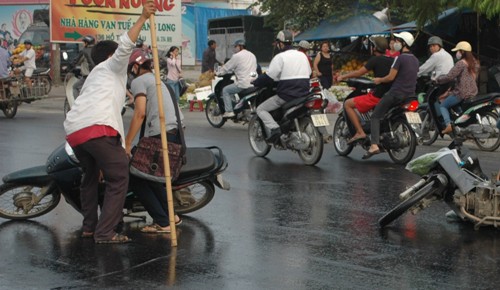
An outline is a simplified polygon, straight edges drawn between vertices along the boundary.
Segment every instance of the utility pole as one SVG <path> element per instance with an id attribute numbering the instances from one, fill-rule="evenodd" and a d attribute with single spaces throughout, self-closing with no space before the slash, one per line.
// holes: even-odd
<path id="1" fill-rule="evenodd" d="M 57 43 L 51 43 L 51 50 L 52 58 L 51 56 L 52 62 L 51 61 L 52 80 L 54 85 L 57 86 L 61 85 L 61 72 L 60 45 Z"/>

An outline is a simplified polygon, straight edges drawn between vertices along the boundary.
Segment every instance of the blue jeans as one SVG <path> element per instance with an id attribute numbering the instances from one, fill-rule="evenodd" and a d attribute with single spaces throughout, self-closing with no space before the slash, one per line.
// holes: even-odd
<path id="1" fill-rule="evenodd" d="M 232 96 L 240 92 L 245 89 L 237 87 L 237 85 L 233 83 L 224 87 L 222 91 L 222 95 L 224 102 L 225 108 L 225 112 L 233 112 Z"/>
<path id="2" fill-rule="evenodd" d="M 457 96 L 451 95 L 441 102 L 440 107 L 440 111 L 443 117 L 445 126 L 449 125 L 451 122 L 449 110 L 452 107 L 460 103 L 461 101 Z"/>
<path id="3" fill-rule="evenodd" d="M 177 102 L 179 102 L 180 96 L 180 90 L 179 81 L 175 81 L 168 79 L 167 80 L 167 85 L 169 85 L 174 91 Z"/>

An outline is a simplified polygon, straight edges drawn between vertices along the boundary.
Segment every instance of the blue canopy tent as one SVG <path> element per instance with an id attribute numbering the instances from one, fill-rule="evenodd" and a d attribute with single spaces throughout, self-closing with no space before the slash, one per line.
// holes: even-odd
<path id="1" fill-rule="evenodd" d="M 353 16 L 344 20 L 336 21 L 332 18 L 326 20 L 322 20 L 317 27 L 311 29 L 303 32 L 294 38 L 296 41 L 305 40 L 311 41 L 316 40 L 320 40 L 336 38 L 343 38 L 353 36 L 360 36 L 376 34 L 387 34 L 390 27 L 372 15 L 363 14 Z"/>
<path id="2" fill-rule="evenodd" d="M 438 15 L 437 22 L 433 22 L 429 21 L 424 25 L 423 29 L 425 32 L 437 35 L 445 35 L 454 36 L 458 28 L 460 12 L 458 8 L 453 8 L 446 10 Z M 411 22 L 405 23 L 394 27 L 390 29 L 392 32 L 411 31 L 416 31 L 417 29 L 416 20 Z"/>

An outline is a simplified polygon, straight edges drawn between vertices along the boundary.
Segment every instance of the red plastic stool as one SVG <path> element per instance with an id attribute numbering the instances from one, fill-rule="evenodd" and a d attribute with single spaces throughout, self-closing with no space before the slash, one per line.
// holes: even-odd
<path id="1" fill-rule="evenodd" d="M 202 100 L 190 100 L 189 103 L 190 105 L 189 110 L 191 113 L 194 109 L 194 106 L 197 102 L 198 106 L 199 111 L 203 112 L 204 111 L 203 104 Z"/>

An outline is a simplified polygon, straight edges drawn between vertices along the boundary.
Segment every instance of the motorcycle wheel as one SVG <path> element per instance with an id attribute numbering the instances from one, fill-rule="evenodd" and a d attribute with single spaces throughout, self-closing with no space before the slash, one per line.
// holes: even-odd
<path id="1" fill-rule="evenodd" d="M 12 100 L 8 102 L 7 102 L 3 105 L 2 110 L 6 118 L 8 118 L 13 119 L 17 112 L 18 105 L 17 101 L 16 101 L 12 99 L 12 95 L 8 91 L 9 97 L 7 98 Z"/>
<path id="2" fill-rule="evenodd" d="M 407 199 L 403 201 L 391 210 L 378 220 L 380 227 L 384 227 L 386 226 L 404 213 L 416 204 L 426 197 L 434 192 L 437 188 L 433 188 L 435 181 L 431 181 L 420 189 L 414 194 Z"/>
<path id="3" fill-rule="evenodd" d="M 474 141 L 479 148 L 479 149 L 483 151 L 487 151 L 491 152 L 497 150 L 500 145 L 500 133 L 497 137 L 491 138 L 485 138 L 483 139 L 475 138 Z M 483 114 L 482 114 L 481 118 L 482 120 L 482 124 L 485 126 L 489 126 L 495 128 L 496 128 L 496 124 L 498 119 L 498 115 L 494 112 L 487 112 Z"/>
<path id="4" fill-rule="evenodd" d="M 44 95 L 48 95 L 50 93 L 51 87 L 52 86 L 50 78 L 47 76 L 41 76 L 37 78 L 38 86 L 38 87 L 42 88 L 42 93 L 43 91 Z"/>
<path id="5" fill-rule="evenodd" d="M 271 145 L 268 144 L 265 139 L 264 129 L 261 122 L 257 115 L 254 115 L 250 121 L 248 127 L 248 136 L 250 145 L 253 151 L 257 156 L 262 157 L 266 156 L 271 150 Z"/>
<path id="6" fill-rule="evenodd" d="M 404 138 L 406 145 L 404 148 L 394 149 L 389 149 L 388 153 L 391 159 L 397 164 L 405 164 L 409 162 L 413 157 L 415 153 L 417 144 L 417 139 L 415 134 L 410 125 L 404 120 L 396 120 L 392 125 L 393 130 L 400 138 Z"/>
<path id="7" fill-rule="evenodd" d="M 349 155 L 352 151 L 355 146 L 347 144 L 351 136 L 348 126 L 343 116 L 339 116 L 336 121 L 334 126 L 333 135 L 333 144 L 337 153 L 341 156 L 345 156 Z"/>
<path id="8" fill-rule="evenodd" d="M 207 101 L 205 109 L 206 117 L 210 125 L 216 128 L 218 128 L 222 127 L 225 123 L 226 119 L 222 118 L 222 113 L 219 107 L 219 105 L 216 99 L 214 98 L 207 100 Z"/>
<path id="9" fill-rule="evenodd" d="M 174 197 L 174 209 L 176 214 L 187 214 L 195 211 L 205 206 L 213 199 L 215 191 L 214 186 L 211 182 L 202 181 L 202 182 L 195 183 L 187 187 L 180 190 L 181 192 L 184 191 L 184 194 L 181 193 L 182 205 L 176 197 Z M 190 189 L 187 192 L 186 189 Z"/>
<path id="10" fill-rule="evenodd" d="M 307 117 L 302 120 L 301 125 L 301 131 L 309 136 L 310 140 L 310 145 L 308 149 L 304 150 L 300 150 L 298 153 L 304 164 L 309 165 L 315 165 L 321 159 L 323 151 L 323 140 L 322 135 L 314 125 L 313 120 L 309 117 Z"/>
<path id="11" fill-rule="evenodd" d="M 40 216 L 49 212 L 58 205 L 60 198 L 60 193 L 56 191 L 47 194 L 37 203 L 33 205 L 34 199 L 41 195 L 43 191 L 47 189 L 50 185 L 43 186 L 31 184 L 4 184 L 0 186 L 0 217 L 15 220 L 23 220 Z"/>
<path id="12" fill-rule="evenodd" d="M 427 112 L 425 117 L 421 124 L 422 132 L 423 134 L 428 131 L 428 136 L 424 137 L 423 135 L 421 141 L 423 145 L 424 145 L 428 146 L 433 144 L 437 139 L 439 135 L 439 132 L 437 126 L 429 112 Z"/>

